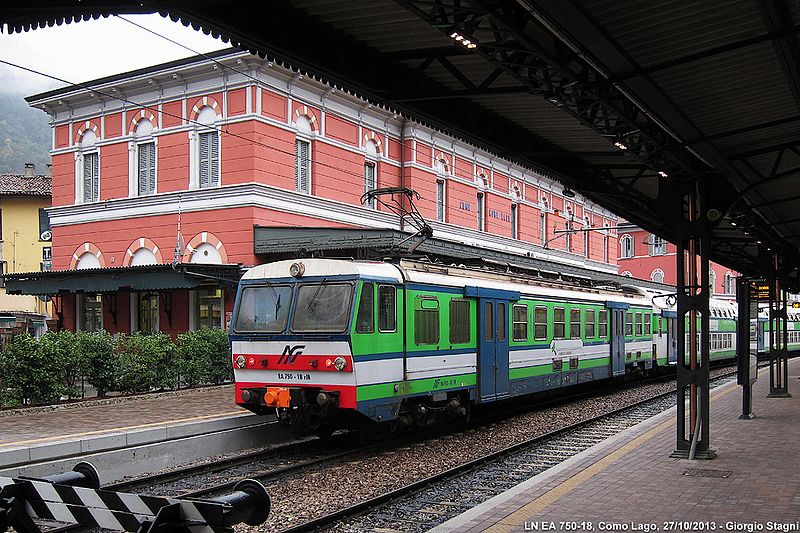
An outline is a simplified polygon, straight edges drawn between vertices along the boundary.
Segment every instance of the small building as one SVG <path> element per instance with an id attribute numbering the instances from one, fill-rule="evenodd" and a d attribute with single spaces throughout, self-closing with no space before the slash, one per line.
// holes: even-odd
<path id="1" fill-rule="evenodd" d="M 49 212 L 53 235 L 52 272 L 33 272 L 8 279 L 18 293 L 53 295 L 60 325 L 72 330 L 105 329 L 112 332 L 158 331 L 174 334 L 204 326 L 225 327 L 233 306 L 235 287 L 243 269 L 270 260 L 278 249 L 255 246 L 255 232 L 268 239 L 271 228 L 328 228 L 409 231 L 398 215 L 376 200 L 361 201 L 366 191 L 390 187 L 413 189 L 419 196 L 416 205 L 440 242 L 550 262 L 552 272 L 562 265 L 608 275 L 616 274 L 616 215 L 565 188 L 543 170 L 523 167 L 442 129 L 421 122 L 293 68 L 237 50 L 229 49 L 58 89 L 27 98 L 30 105 L 48 113 L 52 121 L 53 205 Z"/>
<path id="2" fill-rule="evenodd" d="M 51 204 L 51 176 L 38 174 L 33 164 L 28 163 L 21 174 L 0 174 L 0 275 L 33 271 L 50 270 L 52 257 L 51 234 L 46 210 Z M 51 307 L 46 298 L 40 298 L 34 295 L 9 295 L 0 282 L 0 342 L 7 343 L 14 334 L 27 332 L 37 335 L 46 331 L 46 320 L 51 318 Z"/>

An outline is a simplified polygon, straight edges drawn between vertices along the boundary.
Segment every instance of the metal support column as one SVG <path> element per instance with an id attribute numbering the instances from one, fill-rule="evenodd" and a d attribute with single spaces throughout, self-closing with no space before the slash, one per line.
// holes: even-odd
<path id="1" fill-rule="evenodd" d="M 786 398 L 792 396 L 788 391 L 788 336 L 787 293 L 783 289 L 780 277 L 781 265 L 780 257 L 776 254 L 772 259 L 770 278 L 769 316 L 770 334 L 769 344 L 770 348 L 769 354 L 770 370 L 770 391 L 768 398 Z"/>
<path id="2" fill-rule="evenodd" d="M 701 183 L 696 182 L 689 185 L 683 192 L 678 233 L 677 254 L 677 323 L 678 353 L 677 376 L 677 447 L 671 456 L 692 459 L 713 459 L 717 454 L 709 448 L 710 419 L 709 414 L 709 351 L 710 345 L 709 322 L 709 223 L 706 216 L 706 193 Z"/>
<path id="3" fill-rule="evenodd" d="M 742 386 L 742 413 L 738 419 L 752 419 L 756 417 L 752 410 L 752 393 L 753 385 L 757 378 L 757 360 L 758 342 L 757 338 L 758 324 L 758 292 L 753 290 L 753 283 L 748 278 L 740 277 L 737 280 L 737 300 L 738 306 L 736 351 L 738 368 L 737 373 L 737 383 Z"/>

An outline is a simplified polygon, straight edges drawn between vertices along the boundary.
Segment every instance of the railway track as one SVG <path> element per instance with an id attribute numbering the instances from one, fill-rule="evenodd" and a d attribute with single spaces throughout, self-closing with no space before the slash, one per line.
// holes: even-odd
<path id="1" fill-rule="evenodd" d="M 381 442 L 361 446 L 353 433 L 339 433 L 328 441 L 310 439 L 222 460 L 129 480 L 104 487 L 110 490 L 174 497 L 209 498 L 227 492 L 241 479 L 250 478 L 259 480 L 272 492 L 289 480 L 307 480 L 305 485 L 310 486 L 337 464 L 365 462 L 397 450 L 436 448 L 438 442 L 452 438 L 451 434 L 459 429 L 451 427 L 435 430 L 429 430 L 398 436 L 391 443 Z M 577 437 L 569 437 L 566 441 L 543 448 L 535 458 L 524 458 L 506 465 L 501 475 L 492 472 L 460 486 L 458 498 L 443 499 L 421 493 L 425 488 L 450 479 L 457 485 L 463 474 L 536 443 L 554 439 L 575 428 L 571 426 L 523 442 L 380 495 L 368 498 L 338 511 L 303 523 L 285 531 L 309 531 L 336 524 L 335 529 L 346 527 L 355 532 L 370 527 L 366 524 L 348 525 L 336 522 L 360 513 L 371 512 L 386 501 L 398 502 L 403 495 L 409 495 L 401 506 L 405 513 L 416 507 L 424 524 L 434 524 L 439 519 L 454 516 L 515 484 L 542 471 L 628 427 L 622 422 L 609 422 L 603 427 L 597 427 Z M 468 433 L 480 433 L 526 411 L 532 411 L 532 404 L 520 405 L 511 402 L 502 410 L 495 409 L 478 414 L 469 425 Z M 375 524 L 407 525 L 400 530 L 416 531 L 420 529 L 399 516 L 378 511 Z M 575 395 L 551 398 L 537 403 L 535 410 L 564 408 L 577 399 Z M 664 376 L 654 379 L 638 381 L 625 386 L 626 391 L 649 384 L 673 381 L 675 377 Z M 609 389 L 595 389 L 593 394 L 585 390 L 576 396 L 590 402 L 608 395 Z M 74 533 L 85 529 L 74 525 L 49 530 L 53 533 Z M 639 419 L 647 418 L 668 406 L 644 412 Z M 663 395 L 674 406 L 675 390 Z M 605 413 L 596 419 L 622 415 Z M 480 487 L 473 491 L 465 486 Z M 274 496 L 274 502 L 279 504 L 278 496 Z M 267 526 L 276 527 L 272 521 Z"/>
<path id="2" fill-rule="evenodd" d="M 284 529 L 280 533 L 297 533 L 322 530 L 359 532 L 376 530 L 406 532 L 426 531 L 441 524 L 471 508 L 613 436 L 674 406 L 677 395 L 672 391 L 643 401 L 527 440 L 358 503 L 292 527 Z M 736 372 L 711 380 L 715 387 L 728 381 Z"/>

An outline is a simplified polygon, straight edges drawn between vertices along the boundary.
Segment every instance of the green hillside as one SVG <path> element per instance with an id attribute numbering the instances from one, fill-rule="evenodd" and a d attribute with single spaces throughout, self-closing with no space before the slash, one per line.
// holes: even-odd
<path id="1" fill-rule="evenodd" d="M 37 109 L 30 108 L 21 95 L 0 93 L 0 173 L 23 173 L 24 164 L 30 162 L 35 163 L 37 173 L 44 173 L 46 164 L 50 162 L 49 150 L 51 143 L 51 131 L 48 122 L 49 118 L 47 114 Z"/>

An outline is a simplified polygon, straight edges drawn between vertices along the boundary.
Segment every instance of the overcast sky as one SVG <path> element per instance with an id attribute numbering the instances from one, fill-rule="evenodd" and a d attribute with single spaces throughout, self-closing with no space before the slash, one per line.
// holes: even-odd
<path id="1" fill-rule="evenodd" d="M 195 55 L 190 51 L 133 25 L 119 17 L 112 16 L 104 19 L 73 23 L 16 34 L 0 33 L 0 59 L 46 73 L 71 82 L 81 82 Z M 201 53 L 222 49 L 230 45 L 156 14 L 150 15 L 125 15 L 124 18 L 135 22 Z M 0 63 L 0 92 L 11 93 L 26 96 L 63 86 L 62 83 Z"/>

